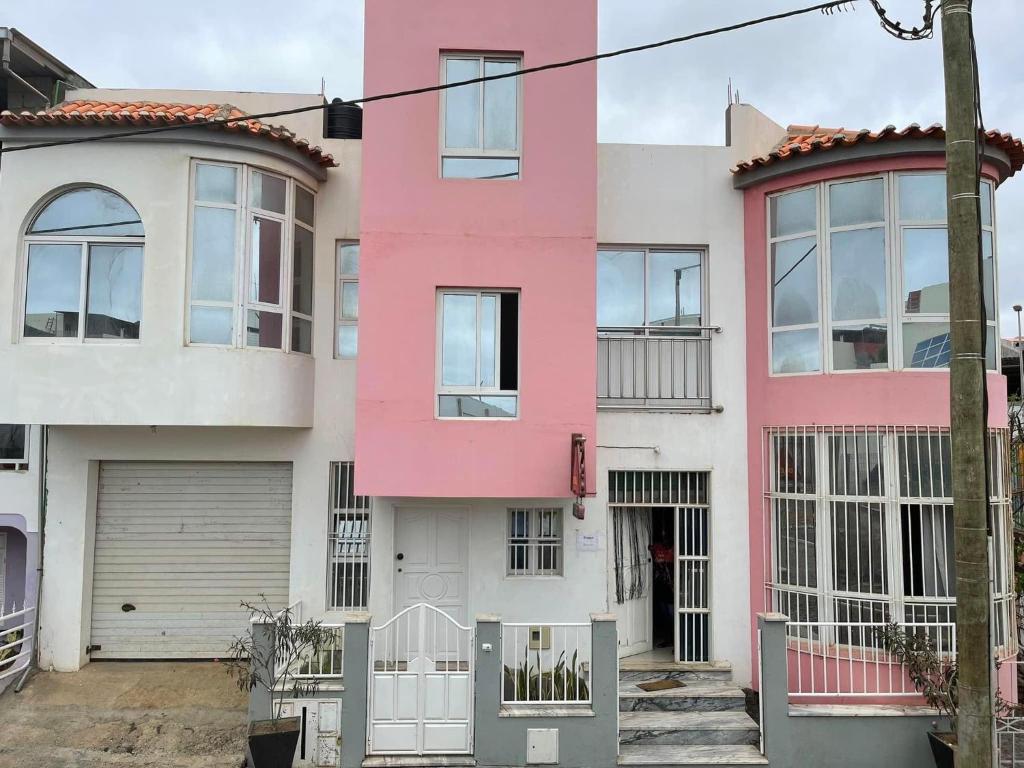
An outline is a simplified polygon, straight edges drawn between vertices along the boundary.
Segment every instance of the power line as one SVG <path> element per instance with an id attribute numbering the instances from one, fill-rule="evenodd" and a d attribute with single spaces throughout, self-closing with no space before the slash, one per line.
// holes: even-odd
<path id="1" fill-rule="evenodd" d="M 517 70 L 513 72 L 479 77 L 466 80 L 380 94 L 344 101 L 340 104 L 352 106 L 442 91 L 460 87 L 571 67 L 678 44 L 818 11 L 827 15 L 853 8 L 856 0 L 830 0 L 810 6 L 765 16 L 725 26 L 658 41 L 611 51 Z M 0 148 L 0 154 L 76 144 L 118 139 L 192 128 L 236 124 L 326 109 L 329 104 L 319 103 L 301 107 L 249 115 L 233 119 L 221 118 L 200 122 L 182 123 L 18 146 Z"/>

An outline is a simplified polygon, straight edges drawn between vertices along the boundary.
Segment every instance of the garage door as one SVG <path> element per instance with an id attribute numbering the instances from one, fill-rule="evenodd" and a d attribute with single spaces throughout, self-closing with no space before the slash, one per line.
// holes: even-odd
<path id="1" fill-rule="evenodd" d="M 290 464 L 249 463 L 103 462 L 100 468 L 97 504 L 90 658 L 208 658 L 224 656 L 233 637 L 244 631 L 249 617 L 239 604 L 243 600 L 255 602 L 263 592 L 274 608 L 285 608 L 288 595 L 292 473 Z"/>

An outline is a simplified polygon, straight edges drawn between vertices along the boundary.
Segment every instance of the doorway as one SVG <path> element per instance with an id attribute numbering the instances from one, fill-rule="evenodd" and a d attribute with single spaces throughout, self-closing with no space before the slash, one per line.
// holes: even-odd
<path id="1" fill-rule="evenodd" d="M 396 510 L 396 528 L 394 544 L 395 590 L 394 615 L 414 605 L 426 603 L 439 609 L 460 625 L 468 626 L 468 533 L 467 512 L 466 508 L 430 507 L 404 507 Z"/>

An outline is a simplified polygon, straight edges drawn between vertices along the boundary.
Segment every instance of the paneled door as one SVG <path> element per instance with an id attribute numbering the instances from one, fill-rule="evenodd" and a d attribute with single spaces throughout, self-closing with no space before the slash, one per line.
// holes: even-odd
<path id="1" fill-rule="evenodd" d="M 465 508 L 420 507 L 397 509 L 394 556 L 396 600 L 394 608 L 396 613 L 414 605 L 426 603 L 444 612 L 460 625 L 468 626 L 468 514 Z"/>

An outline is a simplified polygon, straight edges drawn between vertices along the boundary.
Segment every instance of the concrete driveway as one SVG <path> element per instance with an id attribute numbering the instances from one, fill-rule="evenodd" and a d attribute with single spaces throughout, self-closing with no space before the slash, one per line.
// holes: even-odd
<path id="1" fill-rule="evenodd" d="M 246 721 L 246 697 L 239 692 L 221 664 L 214 662 L 93 662 L 76 673 L 34 673 L 19 695 L 8 689 L 0 698 L 0 768 L 52 767 L 57 768 L 95 768 L 101 766 L 148 766 L 166 768 L 237 768 L 243 762 Z"/>

